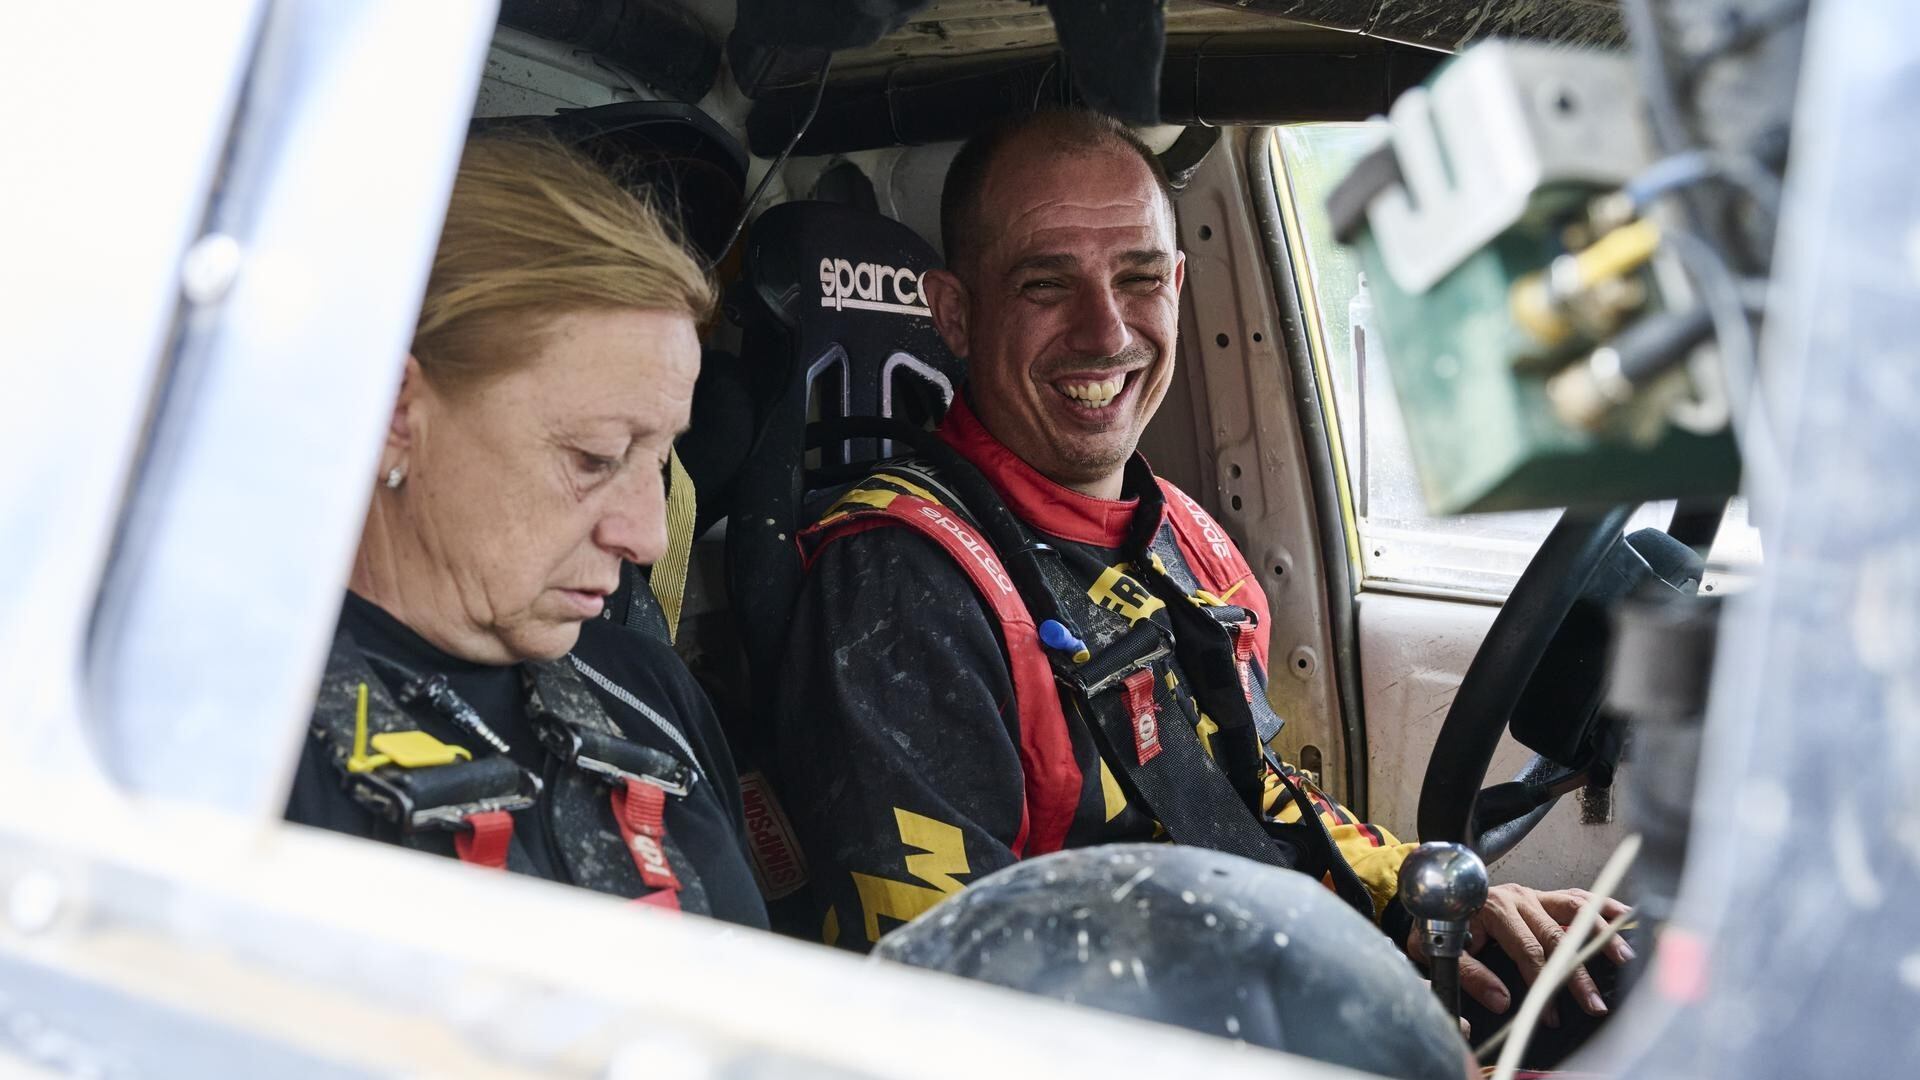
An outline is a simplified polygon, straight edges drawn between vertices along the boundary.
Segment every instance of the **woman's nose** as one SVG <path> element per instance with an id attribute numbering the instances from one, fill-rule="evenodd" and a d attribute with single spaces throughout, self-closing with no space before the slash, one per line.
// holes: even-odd
<path id="1" fill-rule="evenodd" d="M 625 560 L 649 566 L 664 554 L 667 544 L 666 513 L 663 484 L 657 479 L 651 479 L 607 511 L 595 526 L 594 539 L 597 545 Z"/>

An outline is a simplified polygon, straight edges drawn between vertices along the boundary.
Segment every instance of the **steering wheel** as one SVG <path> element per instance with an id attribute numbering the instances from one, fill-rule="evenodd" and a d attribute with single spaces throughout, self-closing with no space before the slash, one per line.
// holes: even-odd
<path id="1" fill-rule="evenodd" d="M 1487 772 L 1501 738 L 1528 692 L 1541 662 L 1598 572 L 1619 545 L 1628 546 L 1651 578 L 1688 592 L 1699 576 L 1697 553 L 1686 567 L 1677 563 L 1709 546 L 1720 515 L 1694 507 L 1664 534 L 1648 529 L 1632 537 L 1662 550 L 1647 552 L 1622 534 L 1635 508 L 1629 504 L 1597 513 L 1568 510 L 1552 529 L 1514 587 L 1469 666 L 1444 721 L 1426 770 L 1417 811 L 1420 839 L 1467 843 L 1489 863 L 1508 852 L 1542 820 L 1558 800 L 1558 794 L 1526 813 L 1482 829 L 1475 818 Z M 1537 753 L 1515 780 L 1537 781 L 1565 769 Z M 1679 535 L 1701 530 L 1700 522 L 1711 522 L 1703 537 Z M 1605 657 L 1593 656 L 1582 660 L 1603 665 Z M 1568 718 L 1567 723 L 1584 722 L 1585 715 Z M 1683 554 L 1670 557 L 1669 547 Z"/>

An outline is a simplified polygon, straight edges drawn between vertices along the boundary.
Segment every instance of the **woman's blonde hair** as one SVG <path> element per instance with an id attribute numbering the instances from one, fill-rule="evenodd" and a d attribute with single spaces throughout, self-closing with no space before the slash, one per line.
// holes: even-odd
<path id="1" fill-rule="evenodd" d="M 702 268 L 686 250 L 668 220 L 645 200 L 625 190 L 587 158 L 542 133 L 506 132 L 469 139 L 455 181 L 446 221 L 435 256 L 411 350 L 428 378 L 447 391 L 468 387 L 507 372 L 537 354 L 541 337 L 556 317 L 582 310 L 628 308 L 682 313 L 700 323 L 714 307 L 714 290 Z"/>

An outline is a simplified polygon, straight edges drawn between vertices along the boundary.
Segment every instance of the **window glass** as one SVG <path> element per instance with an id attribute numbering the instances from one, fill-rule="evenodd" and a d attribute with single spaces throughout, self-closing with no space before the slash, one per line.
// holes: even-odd
<path id="1" fill-rule="evenodd" d="M 1438 517 L 1427 514 L 1375 322 L 1372 298 L 1356 252 L 1335 242 L 1325 207 L 1326 197 L 1360 158 L 1387 137 L 1384 122 L 1300 124 L 1275 130 L 1282 203 L 1291 207 L 1289 225 L 1296 272 L 1316 366 L 1330 397 L 1364 585 L 1376 587 L 1412 587 L 1494 595 L 1507 593 L 1561 512 L 1545 510 Z M 1708 577 L 1714 590 L 1726 590 L 1759 556 L 1758 537 L 1738 499 L 1723 524 L 1710 561 L 1721 573 Z M 1628 528 L 1668 525 L 1672 503 L 1643 506 Z"/>

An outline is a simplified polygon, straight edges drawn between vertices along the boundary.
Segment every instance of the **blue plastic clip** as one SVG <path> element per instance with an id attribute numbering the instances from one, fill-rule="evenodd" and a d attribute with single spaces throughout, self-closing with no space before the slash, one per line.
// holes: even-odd
<path id="1" fill-rule="evenodd" d="M 1076 663 L 1084 663 L 1090 659 L 1091 653 L 1084 641 L 1075 635 L 1062 623 L 1053 619 L 1048 619 L 1041 622 L 1038 628 L 1040 638 L 1043 644 L 1052 649 L 1069 654 Z"/>

